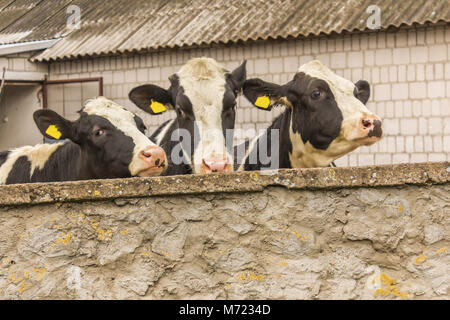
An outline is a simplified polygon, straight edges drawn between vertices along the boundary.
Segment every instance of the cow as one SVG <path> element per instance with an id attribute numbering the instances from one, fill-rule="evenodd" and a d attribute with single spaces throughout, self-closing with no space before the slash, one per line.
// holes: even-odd
<path id="1" fill-rule="evenodd" d="M 382 122 L 380 118 L 367 109 L 365 105 L 370 95 L 370 87 L 367 81 L 361 80 L 354 84 L 350 81 L 337 75 L 319 61 L 315 60 L 302 65 L 298 70 L 291 81 L 283 85 L 267 82 L 257 78 L 246 80 L 243 86 L 243 94 L 254 106 L 262 110 L 269 111 L 275 106 L 286 106 L 284 112 L 273 121 L 269 128 L 256 137 L 251 142 L 235 147 L 235 154 L 242 150 L 240 159 L 235 162 L 237 170 L 242 171 L 260 170 L 264 168 L 276 169 L 281 168 L 305 168 L 330 166 L 334 160 L 350 152 L 358 147 L 371 145 L 382 138 Z M 261 152 L 264 148 L 268 159 L 261 160 Z"/>
<path id="2" fill-rule="evenodd" d="M 0 184 L 10 184 L 40 182 L 70 181 L 92 179 L 121 178 L 136 176 L 144 177 L 160 175 L 167 167 L 167 160 L 164 150 L 151 141 L 145 134 L 146 128 L 141 118 L 113 102 L 103 97 L 99 97 L 88 101 L 79 112 L 79 118 L 75 121 L 69 121 L 50 109 L 43 109 L 36 111 L 33 115 L 35 123 L 44 137 L 59 140 L 55 144 L 46 143 L 30 146 L 21 147 L 0 153 Z"/>
<path id="3" fill-rule="evenodd" d="M 236 100 L 246 78 L 246 60 L 233 71 L 229 72 L 215 60 L 211 58 L 202 57 L 192 59 L 182 66 L 177 73 L 169 77 L 170 86 L 167 90 L 158 86 L 150 84 L 140 86 L 130 90 L 129 97 L 134 104 L 144 111 L 153 115 L 160 114 L 171 108 L 176 111 L 176 118 L 166 122 L 157 129 L 150 138 L 163 148 L 168 156 L 169 167 L 163 175 L 170 175 L 196 173 L 229 172 L 234 170 L 233 163 L 233 132 L 235 124 Z"/>

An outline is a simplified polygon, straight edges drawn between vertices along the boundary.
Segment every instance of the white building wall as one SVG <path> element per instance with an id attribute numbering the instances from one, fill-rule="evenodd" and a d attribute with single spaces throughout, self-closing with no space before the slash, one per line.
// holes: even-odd
<path id="1" fill-rule="evenodd" d="M 50 63 L 50 79 L 104 77 L 105 95 L 132 110 L 138 111 L 128 99 L 128 92 L 137 85 L 152 83 L 168 87 L 168 77 L 179 69 L 190 58 L 204 56 L 215 58 L 230 70 L 238 66 L 244 58 L 248 60 L 248 78 L 257 77 L 280 84 L 288 82 L 300 65 L 312 59 L 319 59 L 338 74 L 355 82 L 362 78 L 370 82 L 372 93 L 367 106 L 384 120 L 385 138 L 371 147 L 362 147 L 336 161 L 338 166 L 450 160 L 450 25 L 444 26 L 422 27 L 348 35 L 341 35 L 294 40 L 272 40 L 259 43 L 215 46 L 211 48 L 174 50 L 120 57 L 106 57 L 54 63 Z M 267 112 L 251 107 L 245 98 L 240 97 L 236 128 L 266 128 L 281 109 Z M 151 116 L 139 111 L 153 132 L 158 125 L 174 116 L 173 112 L 157 116 Z"/>

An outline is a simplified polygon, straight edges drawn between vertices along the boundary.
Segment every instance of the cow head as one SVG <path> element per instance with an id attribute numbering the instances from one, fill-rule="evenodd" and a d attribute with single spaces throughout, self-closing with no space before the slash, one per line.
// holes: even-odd
<path id="1" fill-rule="evenodd" d="M 355 84 L 337 75 L 319 61 L 312 61 L 301 66 L 291 81 L 284 85 L 279 85 L 256 79 L 247 80 L 244 85 L 243 92 L 247 99 L 260 109 L 269 110 L 276 105 L 286 105 L 291 116 L 289 134 L 292 149 L 289 155 L 291 163 L 294 167 L 306 167 L 327 166 L 334 160 L 362 145 L 370 145 L 382 138 L 382 123 L 380 118 L 367 109 L 365 105 L 370 95 L 370 87 L 366 81 L 360 80 Z"/>
<path id="2" fill-rule="evenodd" d="M 212 58 L 197 58 L 189 61 L 175 74 L 169 78 L 171 85 L 167 90 L 155 85 L 145 85 L 134 88 L 129 95 L 130 100 L 143 110 L 151 114 L 159 114 L 169 109 L 175 109 L 177 116 L 178 128 L 189 133 L 188 142 L 185 136 L 181 139 L 184 152 L 189 161 L 194 173 L 224 172 L 233 171 L 232 143 L 236 109 L 236 99 L 246 78 L 246 60 L 232 72 L 228 72 Z"/>
<path id="3" fill-rule="evenodd" d="M 103 97 L 100 97 L 89 101 L 80 112 L 80 118 L 73 122 L 62 117 L 52 110 L 39 110 L 34 113 L 34 119 L 41 133 L 46 137 L 59 140 L 68 139 L 80 146 L 82 162 L 80 168 L 80 175 L 101 178 L 117 178 L 133 176 L 153 176 L 161 174 L 167 166 L 167 162 L 165 152 L 148 139 L 145 134 L 145 126 L 142 119 L 115 103 Z"/>

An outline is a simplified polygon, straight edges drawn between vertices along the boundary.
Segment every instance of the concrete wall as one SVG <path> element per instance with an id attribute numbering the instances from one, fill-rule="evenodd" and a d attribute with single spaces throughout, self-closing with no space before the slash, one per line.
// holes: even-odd
<path id="1" fill-rule="evenodd" d="M 230 69 L 236 67 L 244 58 L 248 59 L 248 77 L 258 77 L 280 84 L 288 82 L 300 65 L 312 59 L 318 59 L 329 66 L 338 74 L 354 81 L 364 78 L 371 83 L 372 94 L 367 107 L 384 119 L 386 138 L 373 146 L 360 148 L 338 160 L 336 165 L 365 165 L 450 160 L 450 26 L 422 27 L 348 35 L 339 35 L 295 40 L 269 41 L 187 50 L 170 50 L 126 57 L 110 57 L 51 63 L 50 68 L 50 78 L 57 79 L 103 76 L 105 80 L 105 95 L 132 109 L 136 109 L 128 99 L 128 93 L 133 87 L 150 82 L 168 87 L 168 77 L 190 58 L 201 56 L 213 57 Z M 279 110 L 264 112 L 250 106 L 246 99 L 241 97 L 237 117 L 237 128 L 252 129 L 266 128 Z M 173 112 L 157 116 L 143 116 L 153 131 L 162 122 L 173 117 Z M 66 98 L 81 105 L 79 92 L 74 92 Z"/>
<path id="2" fill-rule="evenodd" d="M 450 299 L 450 162 L 439 163 L 331 169 L 283 170 L 271 175 L 262 175 L 257 172 L 153 178 L 140 178 L 67 183 L 0 186 L 0 299 L 7 299 L 327 299 Z"/>

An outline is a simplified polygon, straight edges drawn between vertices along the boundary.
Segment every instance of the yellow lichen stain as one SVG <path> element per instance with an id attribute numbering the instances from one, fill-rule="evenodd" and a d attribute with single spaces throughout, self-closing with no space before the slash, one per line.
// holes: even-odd
<path id="1" fill-rule="evenodd" d="M 384 286 L 388 288 L 379 288 L 375 291 L 374 296 L 376 298 L 381 295 L 382 296 L 386 297 L 390 294 L 401 298 L 406 299 L 408 298 L 408 294 L 407 292 L 403 292 L 399 289 L 397 281 L 383 273 L 378 277 L 375 278 Z"/>
<path id="2" fill-rule="evenodd" d="M 230 289 L 231 288 L 231 284 L 226 284 L 225 287 L 225 289 Z"/>
<path id="3" fill-rule="evenodd" d="M 58 238 L 56 243 L 59 244 L 67 245 L 70 241 L 71 237 L 71 233 L 70 232 L 66 233 L 62 232 L 61 234 L 61 238 Z"/>
<path id="4" fill-rule="evenodd" d="M 36 278 L 38 281 L 42 281 L 44 277 L 44 275 L 46 271 L 46 269 L 44 268 L 33 268 L 33 270 L 36 274 Z"/>
<path id="5" fill-rule="evenodd" d="M 447 248 L 443 247 L 445 248 L 441 248 L 434 252 L 436 253 L 433 254 L 438 255 L 442 253 L 447 253 L 448 249 L 447 251 Z"/>
<path id="6" fill-rule="evenodd" d="M 402 213 L 404 209 L 403 205 L 400 205 L 397 210 L 398 210 L 398 213 Z"/>
<path id="7" fill-rule="evenodd" d="M 306 235 L 303 236 L 296 231 L 293 231 L 289 229 L 287 229 L 286 232 L 294 235 L 302 242 L 306 242 L 305 241 L 310 238 L 308 237 L 310 236 Z"/>
<path id="8" fill-rule="evenodd" d="M 62 226 L 57 224 L 53 226 L 53 228 L 58 230 L 62 228 Z"/>
<path id="9" fill-rule="evenodd" d="M 170 254 L 167 252 L 163 250 L 161 252 L 164 256 L 169 257 L 170 257 Z"/>
<path id="10" fill-rule="evenodd" d="M 427 256 L 425 255 L 420 255 L 414 260 L 414 264 L 417 265 L 421 264 L 422 263 L 427 260 Z"/>
<path id="11" fill-rule="evenodd" d="M 252 180 L 256 180 L 255 181 L 259 179 L 259 173 L 255 172 L 251 172 L 249 175 Z"/>
<path id="12" fill-rule="evenodd" d="M 79 216 L 78 221 L 82 223 L 84 223 L 85 219 L 85 215 L 82 213 L 80 213 Z"/>
<path id="13" fill-rule="evenodd" d="M 126 236 L 128 233 L 128 229 L 123 229 L 125 230 L 120 231 L 120 234 L 124 236 Z"/>
<path id="14" fill-rule="evenodd" d="M 99 225 L 99 222 L 95 222 L 95 223 L 90 220 L 92 224 L 92 226 L 96 232 L 97 234 L 97 238 L 100 240 L 110 241 L 112 238 L 113 231 L 110 229 L 105 230 L 97 225 Z"/>
<path id="15" fill-rule="evenodd" d="M 336 173 L 334 169 L 330 168 L 329 171 L 329 176 L 333 179 L 337 178 L 336 177 Z"/>
<path id="16" fill-rule="evenodd" d="M 21 294 L 23 294 L 23 293 L 26 289 L 26 281 L 24 280 L 22 280 L 17 291 Z"/>
<path id="17" fill-rule="evenodd" d="M 56 221 L 56 217 L 51 217 L 53 218 L 49 221 L 51 222 L 55 222 Z"/>
<path id="18" fill-rule="evenodd" d="M 150 253 L 146 251 L 144 251 L 139 254 L 144 257 L 149 257 L 150 255 Z"/>
<path id="19" fill-rule="evenodd" d="M 281 264 L 282 266 L 286 266 L 289 264 L 285 261 L 282 261 Z"/>
<path id="20" fill-rule="evenodd" d="M 94 196 L 100 196 L 100 191 L 96 190 L 94 190 Z"/>
<path id="21" fill-rule="evenodd" d="M 261 282 L 267 276 L 262 275 L 258 275 L 251 271 L 249 271 L 249 272 L 241 274 L 237 276 L 237 279 L 242 282 L 245 281 L 252 281 L 257 280 L 255 281 Z"/>

